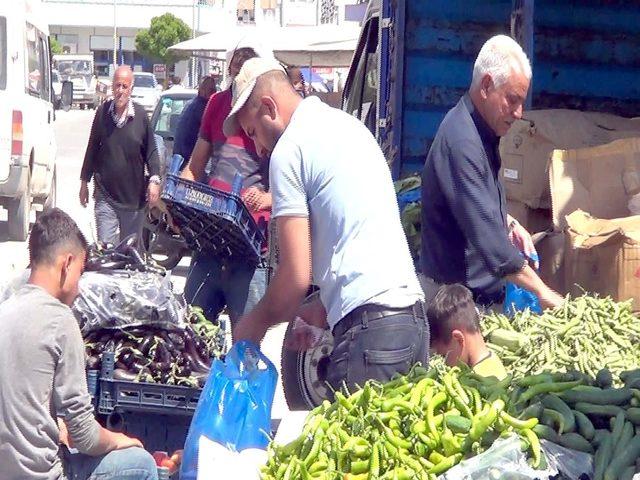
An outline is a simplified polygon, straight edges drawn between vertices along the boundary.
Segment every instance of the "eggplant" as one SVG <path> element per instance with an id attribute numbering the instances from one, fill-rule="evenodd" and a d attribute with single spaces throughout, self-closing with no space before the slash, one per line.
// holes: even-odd
<path id="1" fill-rule="evenodd" d="M 164 343 L 160 342 L 157 345 L 156 350 L 155 359 L 160 362 L 165 363 L 171 363 L 172 357 L 168 349 Z"/>
<path id="2" fill-rule="evenodd" d="M 100 357 L 92 355 L 87 358 L 86 364 L 87 368 L 87 369 L 96 370 L 100 368 L 101 361 Z"/>
<path id="3" fill-rule="evenodd" d="M 115 364 L 115 368 L 117 369 L 128 370 L 128 366 L 123 363 L 124 362 L 118 361 Z"/>
<path id="4" fill-rule="evenodd" d="M 113 374 L 113 380 L 128 381 L 136 381 L 137 377 L 137 374 L 121 368 L 115 368 Z"/>
<path id="5" fill-rule="evenodd" d="M 209 366 L 200 356 L 197 350 L 193 338 L 189 335 L 185 335 L 185 358 L 188 354 L 189 361 L 195 366 L 195 370 L 204 371 L 209 371 Z"/>
<path id="6" fill-rule="evenodd" d="M 138 350 L 145 355 L 148 355 L 149 351 L 151 347 L 155 342 L 155 336 L 152 334 L 148 334 L 142 341 L 139 345 L 139 346 Z"/>
<path id="7" fill-rule="evenodd" d="M 179 349 L 183 349 L 185 344 L 184 338 L 179 333 L 175 332 L 168 333 L 168 337 L 170 341 L 175 347 Z"/>

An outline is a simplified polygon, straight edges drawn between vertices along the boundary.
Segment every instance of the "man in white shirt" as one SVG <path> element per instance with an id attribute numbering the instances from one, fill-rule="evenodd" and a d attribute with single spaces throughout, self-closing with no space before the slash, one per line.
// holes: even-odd
<path id="1" fill-rule="evenodd" d="M 402 228 L 391 177 L 384 157 L 374 138 L 362 123 L 346 113 L 323 104 L 317 97 L 302 99 L 293 88 L 281 66 L 272 60 L 256 58 L 247 61 L 234 81 L 234 105 L 224 124 L 224 133 L 228 136 L 242 128 L 254 142 L 260 156 L 270 156 L 270 179 L 273 202 L 272 218 L 276 218 L 280 253 L 278 268 L 264 297 L 252 311 L 240 319 L 234 330 L 234 340 L 249 339 L 259 344 L 269 327 L 277 323 L 290 321 L 297 315 L 312 325 L 330 327 L 335 344 L 327 379 L 337 389 L 344 380 L 349 388 L 368 379 L 387 380 L 396 372 L 405 372 L 416 362 L 428 362 L 429 330 L 420 287 Z M 300 308 L 311 282 L 313 272 L 313 284 L 320 286 L 320 300 Z"/>

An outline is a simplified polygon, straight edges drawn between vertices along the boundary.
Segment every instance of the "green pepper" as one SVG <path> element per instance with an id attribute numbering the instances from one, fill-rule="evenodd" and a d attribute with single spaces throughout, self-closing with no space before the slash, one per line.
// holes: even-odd
<path id="1" fill-rule="evenodd" d="M 454 466 L 459 463 L 462 458 L 462 454 L 459 453 L 454 455 L 447 457 L 443 460 L 435 465 L 430 469 L 428 471 L 429 474 L 433 474 L 438 475 L 448 470 Z"/>
<path id="2" fill-rule="evenodd" d="M 441 391 L 434 396 L 429 404 L 427 408 L 426 418 L 427 424 L 429 428 L 430 433 L 436 437 L 436 441 L 439 441 L 439 435 L 435 421 L 435 410 L 443 403 L 447 401 L 447 395 L 445 392 Z"/>
<path id="3" fill-rule="evenodd" d="M 541 459 L 541 448 L 539 440 L 537 436 L 531 429 L 525 428 L 519 432 L 524 435 L 530 446 L 532 457 L 531 465 L 535 470 L 539 467 Z"/>
<path id="4" fill-rule="evenodd" d="M 378 478 L 380 474 L 380 445 L 376 443 L 373 446 L 372 453 L 370 457 L 369 464 L 369 471 L 368 480 L 373 480 Z"/>
<path id="5" fill-rule="evenodd" d="M 538 419 L 534 417 L 526 420 L 520 420 L 511 416 L 506 411 L 501 411 L 499 415 L 502 420 L 508 425 L 518 430 L 527 429 L 531 430 L 533 428 L 538 424 Z"/>

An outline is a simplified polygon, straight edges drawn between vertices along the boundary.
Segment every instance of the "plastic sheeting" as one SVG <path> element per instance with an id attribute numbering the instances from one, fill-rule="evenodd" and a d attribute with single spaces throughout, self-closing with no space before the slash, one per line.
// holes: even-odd
<path id="1" fill-rule="evenodd" d="M 97 329 L 116 329 L 144 325 L 151 325 L 169 328 L 183 328 L 187 307 L 183 298 L 173 294 L 170 279 L 153 273 L 115 270 L 110 272 L 85 272 L 80 280 L 80 292 L 72 308 L 79 322 L 83 335 Z"/>

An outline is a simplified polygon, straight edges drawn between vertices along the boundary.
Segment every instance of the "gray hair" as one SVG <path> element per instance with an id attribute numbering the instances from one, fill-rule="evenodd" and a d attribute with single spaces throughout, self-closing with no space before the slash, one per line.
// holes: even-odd
<path id="1" fill-rule="evenodd" d="M 497 87 L 505 83 L 512 73 L 520 73 L 530 80 L 532 75 L 532 69 L 528 58 L 522 48 L 515 40 L 508 36 L 504 35 L 496 35 L 485 42 L 479 53 L 474 65 L 471 88 L 477 87 L 485 75 L 490 75 L 494 83 Z"/>

